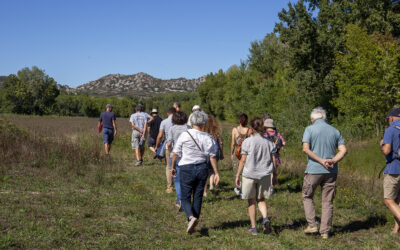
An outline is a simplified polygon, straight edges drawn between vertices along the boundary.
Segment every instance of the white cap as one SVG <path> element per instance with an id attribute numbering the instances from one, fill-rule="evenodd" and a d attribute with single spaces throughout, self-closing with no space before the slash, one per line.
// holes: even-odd
<path id="1" fill-rule="evenodd" d="M 200 110 L 200 106 L 198 105 L 194 105 L 192 109 L 192 111 L 196 110 Z"/>
<path id="2" fill-rule="evenodd" d="M 152 109 L 151 113 L 158 113 L 158 110 L 156 109 Z"/>

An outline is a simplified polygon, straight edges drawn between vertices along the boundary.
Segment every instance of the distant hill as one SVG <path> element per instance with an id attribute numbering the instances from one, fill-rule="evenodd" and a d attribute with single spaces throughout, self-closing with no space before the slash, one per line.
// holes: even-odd
<path id="1" fill-rule="evenodd" d="M 141 72 L 133 75 L 113 74 L 107 75 L 98 79 L 79 86 L 74 89 L 72 89 L 64 85 L 59 85 L 59 89 L 64 89 L 69 92 L 73 92 L 84 93 L 93 96 L 125 96 L 129 95 L 140 96 L 150 96 L 161 93 L 180 92 L 191 92 L 196 91 L 197 87 L 205 80 L 205 76 L 195 79 L 191 79 L 181 78 L 165 80 L 159 79 L 145 73 Z"/>

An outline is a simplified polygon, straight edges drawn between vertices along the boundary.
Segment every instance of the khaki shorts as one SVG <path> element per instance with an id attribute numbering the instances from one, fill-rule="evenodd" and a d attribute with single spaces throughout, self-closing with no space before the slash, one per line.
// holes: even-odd
<path id="1" fill-rule="evenodd" d="M 384 191 L 384 199 L 389 199 L 394 200 L 398 197 L 400 189 L 400 175 L 396 174 L 397 175 L 385 174 L 384 177 L 383 187 Z"/>
<path id="2" fill-rule="evenodd" d="M 272 192 L 271 177 L 271 175 L 267 175 L 260 179 L 260 180 L 248 178 L 242 176 L 242 199 L 252 199 L 256 198 L 259 200 L 264 198 L 267 199 L 271 196 Z"/>
<path id="3" fill-rule="evenodd" d="M 144 148 L 144 145 L 142 146 L 139 145 L 142 134 L 136 130 L 133 130 L 132 132 L 132 136 L 131 143 L 132 149 L 143 148 Z"/>

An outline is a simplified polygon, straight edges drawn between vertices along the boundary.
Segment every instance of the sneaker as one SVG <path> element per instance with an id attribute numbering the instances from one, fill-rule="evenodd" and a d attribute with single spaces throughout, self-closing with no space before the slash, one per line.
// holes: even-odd
<path id="1" fill-rule="evenodd" d="M 234 190 L 234 191 L 238 197 L 239 196 L 241 195 L 241 190 L 239 188 L 235 187 Z"/>
<path id="2" fill-rule="evenodd" d="M 252 228 L 249 228 L 248 231 L 250 233 L 253 235 L 257 235 L 258 233 L 258 231 L 256 227 Z"/>
<path id="3" fill-rule="evenodd" d="M 309 234 L 313 233 L 317 233 L 318 232 L 318 228 L 317 226 L 313 227 L 309 226 L 304 230 L 304 233 Z"/>
<path id="4" fill-rule="evenodd" d="M 179 202 L 175 202 L 177 203 L 175 204 L 178 209 L 178 212 L 182 212 L 183 210 L 182 204 L 179 200 Z"/>
<path id="5" fill-rule="evenodd" d="M 137 161 L 135 165 L 136 166 L 141 166 L 143 161 Z"/>
<path id="6" fill-rule="evenodd" d="M 263 223 L 263 232 L 264 234 L 268 234 L 271 233 L 272 230 L 270 221 L 268 218 L 264 218 Z"/>
<path id="7" fill-rule="evenodd" d="M 189 220 L 188 224 L 187 233 L 192 234 L 196 225 L 198 224 L 198 219 L 194 217 L 191 217 L 193 218 Z"/>
<path id="8" fill-rule="evenodd" d="M 327 233 L 322 233 L 321 235 L 322 239 L 328 239 L 329 238 L 329 234 Z"/>
<path id="9" fill-rule="evenodd" d="M 166 190 L 166 194 L 167 192 L 168 194 L 173 192 L 173 188 L 167 188 Z"/>

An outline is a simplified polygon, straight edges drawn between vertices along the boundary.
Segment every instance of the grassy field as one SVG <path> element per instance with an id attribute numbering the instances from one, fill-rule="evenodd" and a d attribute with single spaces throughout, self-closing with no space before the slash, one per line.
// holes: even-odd
<path id="1" fill-rule="evenodd" d="M 0 165 L 0 248 L 138 248 L 142 249 L 157 248 L 259 248 L 270 247 L 280 249 L 326 249 L 330 248 L 385 249 L 400 247 L 400 237 L 389 234 L 394 221 L 382 202 L 382 179 L 376 179 L 383 162 L 376 140 L 348 143 L 349 153 L 340 166 L 333 224 L 333 237 L 324 241 L 317 235 L 305 236 L 302 231 L 306 226 L 301 195 L 302 173 L 305 167 L 305 157 L 302 153 L 300 143 L 293 143 L 283 150 L 281 172 L 277 192 L 268 202 L 268 212 L 274 228 L 270 235 L 249 235 L 246 231 L 249 226 L 246 202 L 237 198 L 233 192 L 233 174 L 229 160 L 222 161 L 220 165 L 222 180 L 215 192 L 208 194 L 203 203 L 202 217 L 195 233 L 191 235 L 185 234 L 186 224 L 184 213 L 178 213 L 174 205 L 175 194 L 166 194 L 165 169 L 163 162 L 154 159 L 147 153 L 142 167 L 134 167 L 134 155 L 130 149 L 130 132 L 127 119 L 118 119 L 119 134 L 113 146 L 111 159 L 104 157 L 101 137 L 96 130 L 96 119 L 18 116 L 2 115 L 0 119 Z M 320 215 L 320 192 L 316 192 L 316 213 Z M 224 124 L 224 137 L 229 138 L 229 124 Z M 228 151 L 229 140 L 224 143 Z"/>

